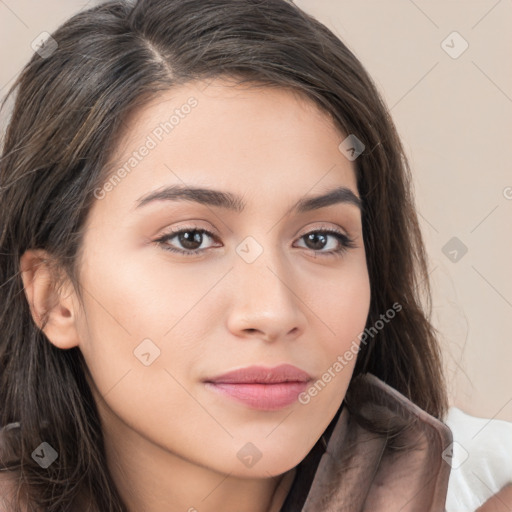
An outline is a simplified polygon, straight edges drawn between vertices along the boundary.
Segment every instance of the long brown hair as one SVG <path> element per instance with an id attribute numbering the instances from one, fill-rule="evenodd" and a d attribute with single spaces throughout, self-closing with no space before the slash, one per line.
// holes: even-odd
<path id="1" fill-rule="evenodd" d="M 343 134 L 354 134 L 366 147 L 355 161 L 358 190 L 363 201 L 362 222 L 372 298 L 366 326 L 371 329 L 394 303 L 401 304 L 402 310 L 375 336 L 362 343 L 353 375 L 371 372 L 439 419 L 446 411 L 446 397 L 435 331 L 430 322 L 430 292 L 425 253 L 414 205 L 410 172 L 396 129 L 372 81 L 357 58 L 329 29 L 287 0 L 141 0 L 134 2 L 113 0 L 73 16 L 51 35 L 59 46 L 49 55 L 34 54 L 8 93 L 17 97 L 3 142 L 0 171 L 0 424 L 6 426 L 0 463 L 18 476 L 30 505 L 51 512 L 70 510 L 79 495 L 85 498 L 91 512 L 127 511 L 107 470 L 101 427 L 96 406 L 85 378 L 85 362 L 78 347 L 63 351 L 51 344 L 33 320 L 23 289 L 19 260 L 27 249 L 44 248 L 71 280 L 80 296 L 77 267 L 84 225 L 97 188 L 107 179 L 106 165 L 129 113 L 160 92 L 192 80 L 224 76 L 235 77 L 239 82 L 282 87 L 304 94 L 330 115 Z M 44 470 L 30 457 L 41 442 L 48 442 L 58 453 L 57 461 Z"/>

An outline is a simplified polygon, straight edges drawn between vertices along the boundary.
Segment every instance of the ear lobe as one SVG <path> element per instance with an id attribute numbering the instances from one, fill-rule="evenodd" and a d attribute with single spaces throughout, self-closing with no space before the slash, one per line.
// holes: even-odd
<path id="1" fill-rule="evenodd" d="M 70 283 L 66 280 L 65 286 L 57 286 L 57 278 L 51 267 L 52 257 L 44 250 L 35 249 L 26 251 L 20 258 L 20 269 L 26 297 L 29 304 L 31 313 L 35 323 L 45 334 L 52 344 L 61 349 L 69 349 L 79 344 L 79 339 L 76 327 L 76 307 L 73 299 L 74 291 Z M 72 293 L 65 292 L 71 287 Z"/>

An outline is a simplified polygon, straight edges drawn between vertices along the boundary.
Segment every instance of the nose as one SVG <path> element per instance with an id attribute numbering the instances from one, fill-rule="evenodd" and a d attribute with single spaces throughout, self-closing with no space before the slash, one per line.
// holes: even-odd
<path id="1" fill-rule="evenodd" d="M 283 257 L 279 255 L 277 250 L 271 251 L 267 249 L 251 264 L 237 257 L 232 274 L 234 291 L 227 321 L 229 330 L 238 337 L 248 337 L 262 339 L 268 342 L 272 342 L 281 339 L 294 339 L 304 332 L 307 320 L 304 309 L 308 306 L 300 299 L 300 294 L 291 269 L 284 264 Z"/>

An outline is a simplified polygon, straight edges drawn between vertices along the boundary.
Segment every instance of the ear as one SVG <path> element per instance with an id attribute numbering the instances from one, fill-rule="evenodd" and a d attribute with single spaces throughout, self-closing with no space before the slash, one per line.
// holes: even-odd
<path id="1" fill-rule="evenodd" d="M 32 316 L 36 324 L 45 334 L 52 344 L 61 349 L 68 349 L 78 345 L 79 341 L 76 322 L 78 308 L 74 289 L 68 279 L 57 288 L 57 277 L 51 266 L 52 258 L 45 250 L 32 249 L 27 251 L 20 257 L 20 269 L 26 297 L 29 304 Z"/>

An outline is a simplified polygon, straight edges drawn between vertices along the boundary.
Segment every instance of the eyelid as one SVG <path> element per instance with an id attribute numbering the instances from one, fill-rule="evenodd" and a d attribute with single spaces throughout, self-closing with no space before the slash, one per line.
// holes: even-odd
<path id="1" fill-rule="evenodd" d="M 307 226 L 304 230 L 301 230 L 297 233 L 303 233 L 301 234 L 297 234 L 295 238 L 300 238 L 313 231 L 326 231 L 335 232 L 345 236 L 348 238 L 351 238 L 350 234 L 345 230 L 344 230 L 338 226 L 334 226 L 330 224 L 321 223 L 319 226 L 315 224 L 311 225 L 311 224 Z"/>
<path id="2" fill-rule="evenodd" d="M 206 228 L 192 224 L 185 224 L 178 227 L 170 228 L 164 230 L 159 234 L 157 238 L 161 238 L 170 235 L 176 234 L 188 230 L 192 230 L 206 233 L 213 238 L 220 238 L 221 235 L 213 228 L 210 227 Z M 345 230 L 343 230 L 337 226 L 333 227 L 332 225 L 323 223 L 319 226 L 315 225 L 309 225 L 296 233 L 293 237 L 300 238 L 314 231 L 326 231 L 340 234 L 348 238 L 354 238 Z"/>
<path id="3" fill-rule="evenodd" d="M 185 221 L 185 223 L 178 226 L 165 228 L 159 231 L 158 238 L 182 232 L 187 230 L 194 231 L 206 232 L 210 234 L 214 237 L 220 238 L 221 236 L 219 232 L 208 223 L 208 227 L 204 227 L 194 222 L 200 222 L 192 220 L 190 221 Z"/>

